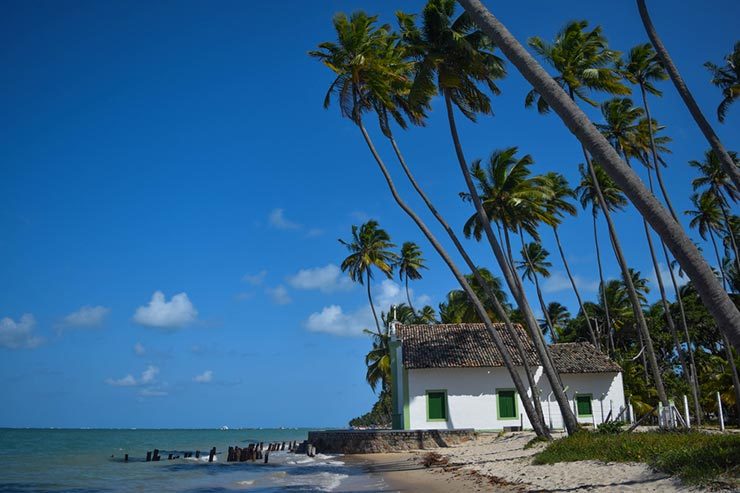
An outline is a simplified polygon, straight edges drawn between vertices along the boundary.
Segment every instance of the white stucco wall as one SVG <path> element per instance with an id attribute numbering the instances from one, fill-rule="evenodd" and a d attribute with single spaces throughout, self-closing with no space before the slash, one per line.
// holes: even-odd
<path id="1" fill-rule="evenodd" d="M 411 429 L 438 429 L 471 428 L 486 430 L 499 430 L 506 426 L 518 426 L 521 419 L 503 420 L 497 417 L 496 389 L 513 389 L 513 384 L 506 368 L 488 368 L 413 369 L 408 371 L 408 409 L 409 417 L 408 424 Z M 568 387 L 566 394 L 573 410 L 575 393 L 592 395 L 592 417 L 578 417 L 579 422 L 600 424 L 612 407 L 614 418 L 625 404 L 621 373 L 596 373 L 592 374 L 562 374 L 563 385 Z M 562 428 L 562 418 L 557 404 L 551 396 L 548 405 L 549 383 L 538 367 L 535 376 L 546 421 L 552 421 L 553 428 Z M 443 389 L 447 393 L 448 419 L 444 421 L 428 421 L 426 392 Z M 525 429 L 531 427 L 517 394 L 517 406 Z M 528 382 L 521 367 L 518 372 L 523 381 Z M 603 399 L 603 417 L 600 403 Z"/>

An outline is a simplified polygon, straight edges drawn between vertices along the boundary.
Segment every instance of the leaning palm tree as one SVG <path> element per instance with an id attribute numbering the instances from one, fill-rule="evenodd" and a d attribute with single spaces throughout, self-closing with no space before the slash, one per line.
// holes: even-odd
<path id="1" fill-rule="evenodd" d="M 593 234 L 597 258 L 597 263 L 600 281 L 600 292 L 603 299 L 604 317 L 603 317 L 606 330 L 606 342 L 607 348 L 613 336 L 612 318 L 610 314 L 607 297 L 603 291 L 606 285 L 604 276 L 597 225 L 598 214 L 601 209 L 601 203 L 598 199 L 592 176 L 582 163 L 579 167 L 581 181 L 575 191 L 584 210 L 590 207 L 592 212 Z M 622 192 L 600 166 L 594 165 L 595 171 L 600 185 L 600 189 L 603 201 L 610 210 L 614 211 L 623 209 L 627 203 Z M 612 351 L 615 349 L 612 343 Z"/>
<path id="2" fill-rule="evenodd" d="M 708 191 L 701 194 L 693 194 L 690 199 L 695 209 L 687 210 L 685 213 L 691 217 L 690 223 L 690 227 L 697 229 L 702 239 L 706 240 L 708 235 L 714 250 L 718 268 L 720 272 L 726 290 L 728 283 L 727 276 L 724 270 L 715 235 L 721 231 L 722 227 L 722 214 L 718 198 L 712 193 Z"/>
<path id="3" fill-rule="evenodd" d="M 640 126 L 643 110 L 634 106 L 630 98 L 617 98 L 602 103 L 601 108 L 606 124 L 596 125 L 612 144 L 629 166 L 631 157 L 641 159 L 645 152 L 643 135 L 639 132 L 646 127 Z M 684 351 L 681 345 L 671 311 L 650 230 L 647 221 L 643 218 L 643 226 L 650 256 L 658 286 L 666 324 L 673 339 L 675 348 L 678 355 L 684 377 L 691 390 L 696 416 L 700 414 L 698 391 L 695 385 L 695 381 L 691 374 Z M 652 180 L 648 174 L 650 185 L 652 190 Z"/>
<path id="4" fill-rule="evenodd" d="M 679 94 L 688 108 L 692 116 L 712 148 L 717 154 L 726 172 L 731 178 L 737 188 L 740 188 L 740 172 L 734 164 L 729 154 L 704 116 L 669 55 L 651 20 L 644 0 L 637 0 L 638 9 L 645 29 L 663 65 L 667 71 Z"/>
<path id="5" fill-rule="evenodd" d="M 729 54 L 725 57 L 725 66 L 721 67 L 711 62 L 707 62 L 703 65 L 712 73 L 712 83 L 722 90 L 723 99 L 717 109 L 718 121 L 724 122 L 727 110 L 732 103 L 740 96 L 740 40 L 734 44 L 733 52 Z"/>
<path id="6" fill-rule="evenodd" d="M 613 94 L 625 94 L 631 91 L 621 83 L 618 71 L 612 66 L 618 58 L 618 53 L 609 49 L 607 41 L 599 26 L 586 32 L 587 22 L 570 22 L 556 37 L 554 42 L 550 44 L 537 37 L 530 38 L 529 43 L 537 53 L 557 70 L 561 86 L 573 101 L 581 100 L 593 105 L 597 104 L 587 96 L 589 90 L 598 90 Z M 658 395 L 664 406 L 669 404 L 643 312 L 628 273 L 628 266 L 612 220 L 610 210 L 605 203 L 591 158 L 583 144 L 582 149 L 594 189 L 608 227 L 612 246 L 631 300 L 637 325 L 643 337 Z M 548 110 L 538 104 L 538 111 Z"/>
<path id="7" fill-rule="evenodd" d="M 642 104 L 646 117 L 639 122 L 636 134 L 637 138 L 644 150 L 639 152 L 641 162 L 646 166 L 651 194 L 654 193 L 651 173 L 654 171 L 664 201 L 673 219 L 678 223 L 678 217 L 674 209 L 662 177 L 662 168 L 664 164 L 660 158 L 658 152 L 669 152 L 664 144 L 670 140 L 666 137 L 656 136 L 657 131 L 662 128 L 652 119 L 648 102 L 647 93 L 660 97 L 663 93 L 655 86 L 656 82 L 668 79 L 668 75 L 652 45 L 647 42 L 633 47 L 629 52 L 625 63 L 621 68 L 621 73 L 629 82 L 638 86 L 641 94 Z M 701 424 L 702 413 L 700 403 L 698 378 L 695 372 L 696 367 L 685 312 L 683 301 L 674 272 L 669 268 L 671 281 L 679 307 L 680 319 L 689 354 L 692 372 L 692 394 L 694 398 L 695 416 L 697 426 Z M 661 238 L 660 242 L 666 264 L 670 266 L 673 262 L 664 241 Z"/>
<path id="8" fill-rule="evenodd" d="M 397 260 L 397 256 L 391 249 L 396 246 L 391 242 L 388 232 L 380 228 L 376 220 L 371 220 L 359 226 L 352 225 L 352 237 L 349 241 L 339 240 L 351 253 L 342 261 L 341 268 L 343 272 L 348 272 L 350 279 L 361 284 L 366 284 L 368 299 L 376 325 L 377 333 L 381 333 L 380 325 L 371 295 L 371 280 L 374 276 L 373 268 L 377 269 L 390 279 L 392 277 L 393 267 Z"/>
<path id="9" fill-rule="evenodd" d="M 487 35 L 545 100 L 570 130 L 612 177 L 675 255 L 677 260 L 692 281 L 705 306 L 715 320 L 719 329 L 726 334 L 736 348 L 740 350 L 740 312 L 715 277 L 711 268 L 681 226 L 667 212 L 641 182 L 635 173 L 627 167 L 585 114 L 567 94 L 491 12 L 486 9 L 479 0 L 459 0 L 469 14 L 471 19 Z M 733 175 L 733 181 L 738 184 L 740 179 Z M 729 169 L 731 161 L 727 159 Z"/>
<path id="10" fill-rule="evenodd" d="M 413 307 L 410 296 L 409 287 L 409 279 L 416 280 L 423 278 L 419 270 L 428 268 L 424 264 L 424 260 L 419 246 L 412 242 L 405 242 L 402 246 L 399 259 L 397 265 L 400 280 L 405 282 L 405 289 L 409 306 L 413 312 Z"/>
<path id="11" fill-rule="evenodd" d="M 581 311 L 584 317 L 591 340 L 596 348 L 600 350 L 600 343 L 596 335 L 596 329 L 584 307 L 583 301 L 567 260 L 559 235 L 558 228 L 565 215 L 575 215 L 577 211 L 575 206 L 569 200 L 575 197 L 575 193 L 570 187 L 565 177 L 559 173 L 551 172 L 541 176 L 549 193 L 544 205 L 548 215 L 547 223 L 552 227 L 553 233 L 561 258 Z"/>
<path id="12" fill-rule="evenodd" d="M 375 110 L 378 116 L 381 129 L 388 128 L 388 114 L 401 126 L 405 111 L 402 98 L 396 97 L 402 94 L 404 84 L 408 79 L 408 66 L 404 64 L 405 52 L 390 34 L 387 26 L 376 27 L 377 18 L 356 12 L 350 19 L 341 13 L 334 17 L 334 25 L 339 43 L 327 42 L 319 45 L 320 50 L 312 51 L 310 55 L 319 58 L 335 75 L 324 102 L 326 108 L 334 95 L 339 99 L 341 115 L 349 118 L 357 125 L 397 204 L 414 222 L 438 253 L 472 302 L 491 335 L 521 399 L 525 412 L 538 436 L 551 437 L 545 425 L 541 410 L 535 410 L 539 400 L 536 395 L 533 402 L 529 397 L 509 351 L 487 314 L 482 304 L 459 269 L 431 231 L 411 207 L 400 197 L 390 174 L 367 131 L 362 118 L 365 111 Z M 507 327 L 513 330 L 509 321 Z"/>
<path id="13" fill-rule="evenodd" d="M 485 35 L 473 27 L 470 17 L 465 13 L 453 20 L 455 0 L 429 0 L 422 13 L 423 25 L 421 29 L 416 26 L 413 16 L 399 14 L 401 33 L 417 63 L 417 67 L 410 95 L 411 102 L 423 100 L 435 89 L 443 95 L 451 134 L 459 166 L 477 213 L 480 217 L 486 236 L 509 287 L 524 316 L 525 323 L 563 416 L 567 431 L 574 432 L 579 426 L 562 389 L 562 385 L 543 340 L 536 320 L 525 296 L 521 285 L 494 234 L 470 174 L 457 130 L 453 106 L 473 121 L 478 113 L 491 114 L 490 97 L 478 86 L 484 83 L 493 94 L 499 92 L 495 82 L 505 74 L 501 60 L 492 53 L 493 46 Z"/>
<path id="14" fill-rule="evenodd" d="M 730 209 L 730 203 L 736 203 L 740 198 L 740 190 L 734 185 L 721 165 L 717 155 L 713 150 L 707 150 L 703 161 L 692 160 L 688 164 L 697 169 L 701 175 L 692 181 L 695 192 L 704 188 L 715 196 L 723 218 L 725 231 L 732 231 Z M 734 233 L 729 235 L 731 249 L 738 267 L 740 270 L 740 256 Z M 730 157 L 738 168 L 738 158 L 736 152 L 729 151 Z"/>
<path id="15" fill-rule="evenodd" d="M 527 279 L 534 283 L 537 294 L 546 324 L 546 326 L 550 328 L 550 332 L 553 342 L 557 342 L 558 338 L 554 328 L 553 320 L 550 319 L 548 309 L 543 297 L 539 280 L 540 276 L 544 278 L 550 278 L 550 273 L 549 269 L 553 264 L 546 259 L 550 253 L 537 242 L 524 243 L 524 239 L 522 234 L 522 244 L 521 255 L 523 260 L 516 263 L 517 268 L 522 272 L 522 277 Z"/>

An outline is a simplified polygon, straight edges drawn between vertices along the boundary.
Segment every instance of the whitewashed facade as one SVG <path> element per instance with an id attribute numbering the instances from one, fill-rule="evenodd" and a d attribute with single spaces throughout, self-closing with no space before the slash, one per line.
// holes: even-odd
<path id="1" fill-rule="evenodd" d="M 408 368 L 415 363 L 407 358 L 404 366 L 404 340 L 393 336 L 392 344 L 394 427 L 400 429 L 450 429 L 473 428 L 479 430 L 501 430 L 507 427 L 531 427 L 507 370 L 502 366 L 476 367 L 450 366 L 450 357 L 438 359 L 428 358 L 428 366 L 440 365 L 448 367 Z M 561 364 L 560 373 L 567 396 L 579 422 L 586 424 L 599 425 L 610 415 L 614 419 L 626 406 L 621 371 L 602 371 L 576 374 L 565 364 Z M 551 387 L 540 366 L 536 365 L 535 379 L 545 420 L 554 429 L 563 428 L 563 422 L 559 408 L 551 394 Z M 619 369 L 616 365 L 604 367 L 604 356 L 598 353 L 600 366 L 594 366 L 594 362 L 584 362 L 582 366 L 608 370 Z M 439 345 L 427 343 L 427 348 L 414 340 L 414 351 L 439 351 Z M 528 382 L 523 367 L 518 366 L 522 382 Z M 581 351 L 575 351 L 586 360 L 593 351 Z M 570 350 L 577 349 L 571 345 Z"/>

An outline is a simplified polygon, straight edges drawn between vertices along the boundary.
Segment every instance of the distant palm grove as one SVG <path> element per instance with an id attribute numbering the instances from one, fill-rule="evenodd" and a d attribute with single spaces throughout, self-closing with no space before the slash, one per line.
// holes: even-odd
<path id="1" fill-rule="evenodd" d="M 350 238 L 341 241 L 349 253 L 340 267 L 365 288 L 376 326 L 367 330 L 374 343 L 366 358 L 368 382 L 381 396 L 372 413 L 353 424 L 381 424 L 390 414 L 389 323 L 394 318 L 403 323 L 484 323 L 502 355 L 535 433 L 550 437 L 538 401 L 527 394 L 534 381 L 531 371 L 525 371 L 527 382 L 522 381 L 494 323 L 502 323 L 509 337 L 518 340 L 512 324 L 521 324 L 529 333 L 570 434 L 579 428 L 549 355 L 549 344 L 584 340 L 616 360 L 624 370 L 625 393 L 640 416 L 675 396 L 688 394 L 693 418 L 699 423 L 717 414 L 716 395 L 718 391 L 730 418 L 740 421 L 740 382 L 737 369 L 740 346 L 740 259 L 738 252 L 740 217 L 734 213 L 740 194 L 740 173 L 736 154 L 725 148 L 692 97 L 653 26 L 643 0 L 636 2 L 648 39 L 622 52 L 611 49 L 601 28 L 584 21 L 569 21 L 551 41 L 536 36 L 527 40 L 528 50 L 478 0 L 460 0 L 461 10 L 453 0 L 430 0 L 419 15 L 398 12 L 396 29 L 363 12 L 335 15 L 336 41 L 322 43 L 310 54 L 330 69 L 334 77 L 325 96 L 324 107 L 334 106 L 356 125 L 397 205 L 414 223 L 460 285 L 435 307 L 413 305 L 408 284 L 422 277 L 426 265 L 420 246 L 407 241 L 398 247 L 375 220 L 352 227 Z M 519 71 L 532 87 L 522 100 L 522 110 L 556 114 L 580 142 L 579 182 L 570 184 L 559 172 L 538 173 L 536 159 L 514 144 L 494 149 L 483 159 L 467 159 L 456 121 L 491 114 L 499 82 L 508 72 Z M 466 184 L 460 200 L 471 212 L 465 224 L 450 224 L 416 179 L 402 152 L 401 131 L 412 125 L 423 126 L 434 101 L 443 105 L 457 162 L 450 164 L 450 175 L 457 168 Z M 675 210 L 666 181 L 671 140 L 666 123 L 651 111 L 651 102 L 668 89 L 671 80 L 707 142 L 707 152 L 688 163 L 694 169 L 692 209 Z M 581 293 L 567 260 L 569 246 L 559 238 L 559 225 L 580 212 L 590 215 L 599 286 L 594 300 Z M 739 42 L 721 64 L 705 63 L 717 89 L 717 119 L 724 122 L 740 92 Z M 653 272 L 638 272 L 626 257 L 612 217 L 633 206 L 643 219 L 633 227 L 643 235 Z M 375 276 L 398 277 L 405 284 L 407 303 L 376 314 L 370 287 Z M 578 304 L 575 312 L 545 294 L 541 285 L 555 264 L 564 268 Z M 429 225 L 395 188 L 395 175 L 409 181 L 435 222 Z M 382 156 L 365 124 L 376 121 L 393 151 L 392 157 Z M 489 258 L 472 259 L 465 246 L 466 240 L 481 242 L 491 248 Z M 615 258 L 622 278 L 608 280 L 604 275 L 605 258 Z M 648 276 L 657 279 L 659 302 L 647 304 Z M 602 120 L 591 122 L 579 106 L 599 107 Z M 548 252 L 540 243 L 542 235 L 552 235 L 558 251 Z M 698 236 L 710 243 L 711 251 L 701 252 L 690 236 Z M 690 230 L 685 232 L 678 218 L 689 218 Z M 599 234 L 598 223 L 604 222 L 609 236 Z M 660 264 L 670 266 L 668 274 L 661 274 Z M 524 294 L 528 282 L 536 296 Z M 493 271 L 479 265 L 495 264 Z"/>

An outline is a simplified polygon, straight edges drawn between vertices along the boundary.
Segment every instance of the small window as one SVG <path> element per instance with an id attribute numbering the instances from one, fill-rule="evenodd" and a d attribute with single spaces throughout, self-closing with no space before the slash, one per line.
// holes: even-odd
<path id="1" fill-rule="evenodd" d="M 427 391 L 427 417 L 429 421 L 446 421 L 447 414 L 446 391 Z"/>
<path id="2" fill-rule="evenodd" d="M 592 417 L 592 406 L 591 397 L 593 397 L 589 394 L 587 395 L 576 395 L 576 401 L 577 415 L 580 417 Z"/>
<path id="3" fill-rule="evenodd" d="M 504 389 L 497 390 L 497 403 L 498 419 L 518 419 L 518 414 L 516 393 L 514 390 Z"/>

